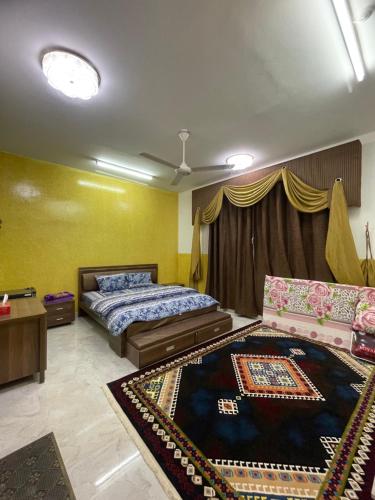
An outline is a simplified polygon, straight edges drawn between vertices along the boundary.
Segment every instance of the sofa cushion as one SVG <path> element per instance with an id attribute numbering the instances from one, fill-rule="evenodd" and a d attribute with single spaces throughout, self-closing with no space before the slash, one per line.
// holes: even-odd
<path id="1" fill-rule="evenodd" d="M 368 334 L 375 334 L 375 288 L 366 288 L 361 290 L 359 294 L 359 300 L 356 307 L 355 316 L 353 323 L 353 329 L 355 330 L 364 332 Z"/>
<path id="2" fill-rule="evenodd" d="M 362 287 L 329 283 L 316 281 L 266 276 L 264 294 L 263 320 L 265 324 L 292 333 L 311 338 L 332 346 L 338 346 L 350 350 L 352 323 L 355 313 L 355 308 L 358 301 L 358 294 Z"/>

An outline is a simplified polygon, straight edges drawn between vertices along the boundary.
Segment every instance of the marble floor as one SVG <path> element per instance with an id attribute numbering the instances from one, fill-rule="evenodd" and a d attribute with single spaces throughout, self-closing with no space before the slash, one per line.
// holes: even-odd
<path id="1" fill-rule="evenodd" d="M 145 463 L 138 450 L 110 406 L 102 390 L 103 384 L 135 371 L 136 367 L 126 359 L 119 358 L 109 347 L 105 332 L 90 319 L 78 318 L 74 324 L 48 330 L 48 365 L 45 384 L 39 384 L 30 379 L 17 382 L 0 389 L 0 458 L 49 432 L 54 432 L 75 493 L 78 500 L 106 499 L 155 500 L 167 498 L 157 479 Z M 251 320 L 233 315 L 234 329 L 247 325 Z"/>

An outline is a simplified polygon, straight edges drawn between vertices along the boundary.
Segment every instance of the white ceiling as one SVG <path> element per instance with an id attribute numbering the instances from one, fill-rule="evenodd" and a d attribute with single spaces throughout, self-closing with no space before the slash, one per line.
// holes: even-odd
<path id="1" fill-rule="evenodd" d="M 255 168 L 364 134 L 375 129 L 375 13 L 368 21 L 357 26 L 367 70 L 365 82 L 354 83 L 352 71 L 330 0 L 32 0 L 3 0 L 0 5 L 0 149 L 32 157 L 90 170 L 94 168 L 92 158 L 99 158 L 147 170 L 157 176 L 153 185 L 180 191 L 227 177 L 227 173 L 203 172 L 186 177 L 176 189 L 168 185 L 174 175 L 173 170 L 138 157 L 139 153 L 145 151 L 175 163 L 180 163 L 181 147 L 176 134 L 180 128 L 189 128 L 192 132 L 187 151 L 187 161 L 191 166 L 224 163 L 227 156 L 239 152 L 248 152 L 256 155 Z M 40 52 L 50 47 L 62 47 L 77 51 L 93 61 L 101 75 L 100 94 L 88 101 L 72 101 L 48 86 L 40 67 Z M 353 14 L 358 18 L 371 0 L 351 0 Z"/>

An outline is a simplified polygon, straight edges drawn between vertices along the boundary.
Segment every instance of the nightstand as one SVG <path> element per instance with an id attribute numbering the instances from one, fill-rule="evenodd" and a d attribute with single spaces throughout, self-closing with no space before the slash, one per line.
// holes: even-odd
<path id="1" fill-rule="evenodd" d="M 178 282 L 171 282 L 169 283 L 160 283 L 161 285 L 166 286 L 185 286 L 184 283 Z"/>
<path id="2" fill-rule="evenodd" d="M 47 312 L 47 328 L 55 326 L 63 325 L 71 323 L 75 320 L 75 303 L 74 299 L 61 302 L 52 303 L 44 301 L 43 304 Z"/>

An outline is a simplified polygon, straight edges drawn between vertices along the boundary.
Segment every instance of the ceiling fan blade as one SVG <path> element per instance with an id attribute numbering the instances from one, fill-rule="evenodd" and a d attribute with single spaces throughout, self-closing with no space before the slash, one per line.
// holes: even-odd
<path id="1" fill-rule="evenodd" d="M 181 180 L 184 176 L 185 175 L 180 172 L 177 172 L 176 175 L 171 183 L 171 185 L 178 185 Z"/>
<path id="2" fill-rule="evenodd" d="M 151 154 L 150 154 L 143 152 L 139 154 L 141 155 L 140 156 L 144 157 L 158 163 L 165 165 L 174 169 L 178 168 L 178 165 L 175 165 L 170 162 L 167 161 L 159 158 Z"/>
<path id="3" fill-rule="evenodd" d="M 225 164 L 221 165 L 217 165 L 205 166 L 196 167 L 192 168 L 192 171 L 195 172 L 201 172 L 213 170 L 229 170 L 231 169 L 231 165 Z"/>

